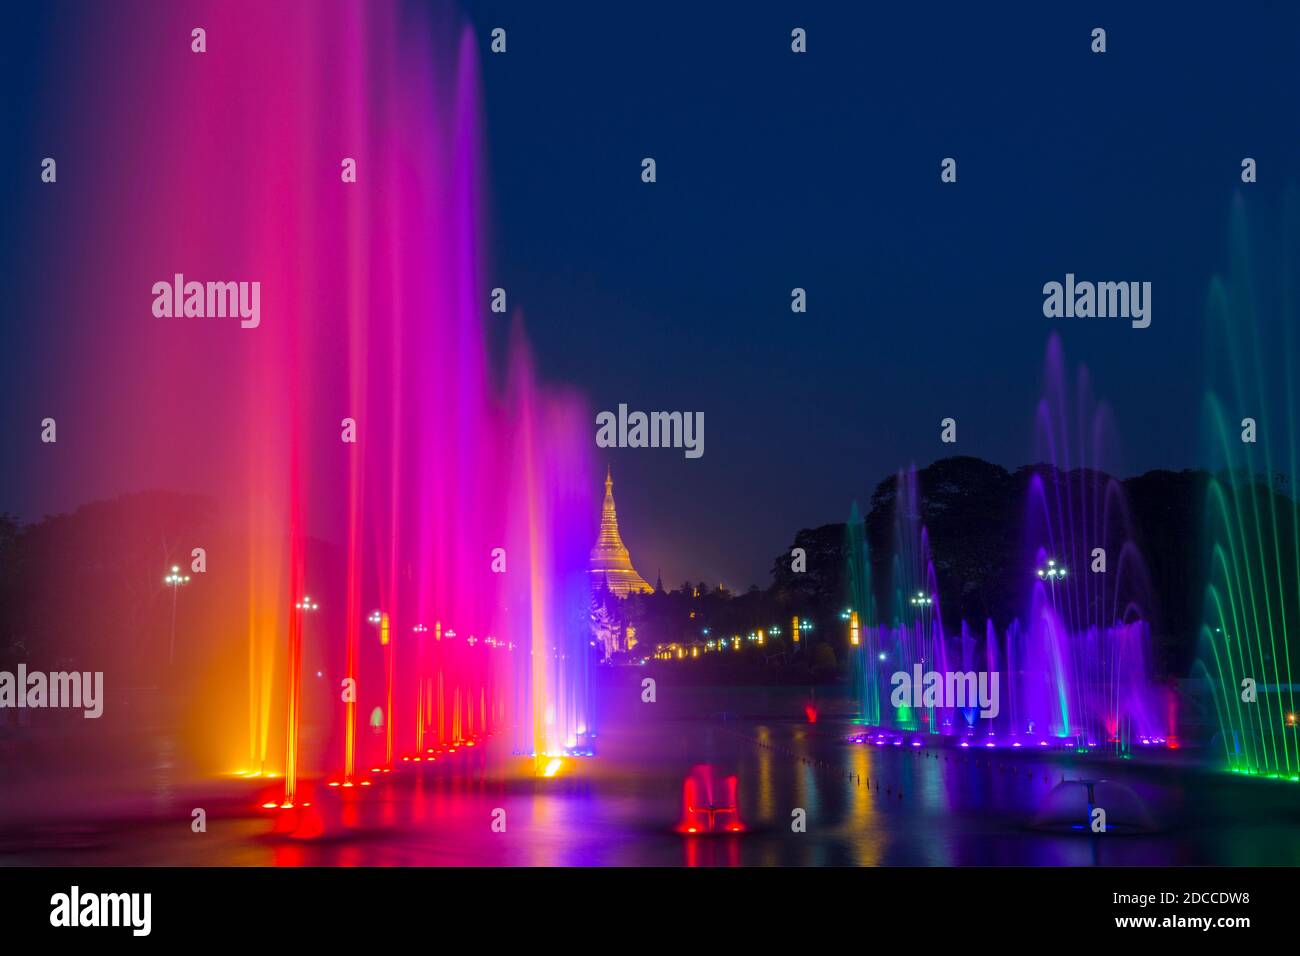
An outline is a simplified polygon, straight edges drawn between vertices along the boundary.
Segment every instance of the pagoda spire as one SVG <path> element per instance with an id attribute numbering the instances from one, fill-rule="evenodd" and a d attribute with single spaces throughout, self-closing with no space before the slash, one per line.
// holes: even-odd
<path id="1" fill-rule="evenodd" d="M 631 562 L 629 553 L 620 536 L 613 492 L 612 470 L 608 464 L 600 527 L 597 541 L 591 552 L 590 571 L 593 576 L 599 575 L 607 583 L 608 589 L 622 598 L 630 593 L 649 593 L 652 589 L 636 571 Z"/>

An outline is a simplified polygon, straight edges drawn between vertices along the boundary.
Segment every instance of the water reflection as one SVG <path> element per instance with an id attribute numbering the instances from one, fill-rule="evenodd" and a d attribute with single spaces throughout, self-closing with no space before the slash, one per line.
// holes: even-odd
<path id="1" fill-rule="evenodd" d="M 48 809 L 29 802 L 0 822 L 0 863 L 239 865 L 605 865 L 638 866 L 840 865 L 993 865 L 1294 864 L 1300 861 L 1300 835 L 1290 824 L 1295 790 L 1289 785 L 1196 771 L 1181 754 L 1161 763 L 1102 761 L 1073 754 L 950 748 L 925 740 L 920 747 L 849 743 L 851 727 L 820 694 L 818 723 L 808 724 L 799 693 L 715 690 L 675 694 L 673 704 L 633 709 L 611 685 L 596 758 L 569 760 L 556 778 L 537 779 L 529 759 L 514 756 L 504 741 L 383 776 L 366 790 L 326 789 L 292 819 L 258 808 L 249 781 L 184 780 L 168 744 L 160 741 L 153 770 L 132 804 L 90 800 L 96 792 L 129 792 L 127 780 L 82 780 L 83 804 Z M 1062 778 L 1112 780 L 1151 811 L 1151 832 L 1096 835 L 1035 830 L 1033 820 Z M 684 780 L 700 763 L 715 767 L 715 781 L 735 775 L 735 791 L 700 798 L 706 814 L 733 800 L 744 833 L 679 834 Z M 174 821 L 194 805 L 208 808 L 209 830 L 200 841 Z M 790 827 L 796 807 L 806 811 L 806 833 Z M 505 810 L 505 830 L 493 831 L 493 813 Z"/>

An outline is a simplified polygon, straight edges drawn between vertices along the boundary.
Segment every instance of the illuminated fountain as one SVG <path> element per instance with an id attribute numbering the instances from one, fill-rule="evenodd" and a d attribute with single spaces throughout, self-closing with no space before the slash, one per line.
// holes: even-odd
<path id="1" fill-rule="evenodd" d="M 1290 638 L 1300 619 L 1300 524 L 1293 482 L 1298 473 L 1296 408 L 1294 248 L 1289 245 L 1297 221 L 1294 194 L 1288 192 L 1285 218 L 1288 243 L 1283 246 L 1282 282 L 1272 288 L 1253 271 L 1242 208 L 1234 209 L 1231 234 L 1231 269 L 1227 278 L 1212 281 L 1208 306 L 1212 363 L 1205 409 L 1212 473 L 1206 495 L 1208 556 L 1207 583 L 1197 672 L 1211 687 L 1218 730 L 1213 749 L 1232 771 L 1300 781 L 1300 731 L 1297 727 L 1296 679 L 1300 674 L 1300 641 L 1293 647 Z M 1265 351 L 1260 344 L 1268 338 L 1283 345 Z"/>
<path id="2" fill-rule="evenodd" d="M 744 829 L 739 817 L 737 798 L 737 777 L 733 775 L 721 776 L 716 767 L 704 763 L 693 767 L 683 783 L 682 806 L 682 817 L 677 828 L 679 832 L 687 834 L 737 833 Z"/>
<path id="3" fill-rule="evenodd" d="M 358 765 L 382 772 L 452 756 L 513 725 L 530 727 L 537 756 L 581 752 L 591 732 L 584 630 L 568 619 L 585 565 L 586 516 L 592 514 L 586 412 L 576 397 L 551 391 L 536 380 L 518 320 L 498 378 L 484 328 L 486 293 L 480 237 L 481 127 L 475 35 L 462 29 L 454 51 L 439 48 L 436 28 L 410 41 L 389 8 L 348 13 L 370 21 L 362 33 L 388 38 L 345 57 L 344 125 L 363 135 L 365 111 L 380 102 L 392 116 L 380 135 L 389 138 L 371 173 L 378 180 L 402 184 L 400 207 L 392 191 L 332 203 L 346 224 L 349 246 L 337 280 L 338 301 L 348 303 L 347 350 L 337 369 L 349 384 L 351 416 L 365 432 L 347 452 L 348 565 L 345 676 L 356 681 L 356 693 L 342 708 L 343 788 L 358 780 Z M 383 712 L 382 753 L 366 753 L 356 727 L 358 706 Z M 362 606 L 374 598 L 382 609 L 371 617 L 379 642 L 362 641 Z"/>
<path id="4" fill-rule="evenodd" d="M 886 602 L 890 616 L 890 624 L 877 623 L 871 580 L 869 555 L 862 524 L 855 504 L 846 528 L 850 608 L 845 612 L 859 643 L 850 645 L 855 661 L 855 687 L 859 697 L 861 719 L 868 724 L 882 723 L 899 730 L 930 734 L 952 732 L 952 709 L 939 706 L 913 707 L 912 702 L 896 707 L 891 703 L 891 676 L 898 672 L 912 673 L 915 667 L 931 671 L 948 671 L 952 641 L 945 635 L 934 565 L 930 552 L 929 534 L 921 520 L 916 470 L 899 471 L 893 484 L 893 548 Z"/>
<path id="5" fill-rule="evenodd" d="M 471 748 L 511 720 L 503 681 L 514 646 L 528 642 L 531 623 L 507 609 L 510 576 L 532 574 L 530 556 L 508 547 L 509 526 L 527 499 L 513 493 L 524 476 L 502 467 L 514 442 L 514 413 L 495 387 L 483 323 L 485 297 L 479 219 L 481 167 L 478 68 L 474 34 L 444 30 L 441 24 L 400 23 L 397 10 L 382 6 L 346 9 L 337 25 L 314 19 L 308 31 L 325 47 L 340 46 L 338 131 L 330 135 L 375 147 L 368 179 L 393 187 L 383 190 L 342 187 L 311 212 L 321 221 L 337 223 L 343 242 L 317 251 L 331 270 L 320 278 L 324 297 L 344 318 L 337 347 L 312 366 L 323 379 L 343 383 L 343 455 L 333 448 L 310 474 L 339 476 L 340 484 L 317 478 L 319 497 L 342 507 L 346 538 L 345 600 L 340 601 L 344 694 L 321 718 L 334 725 L 343 767 L 330 784 L 341 789 L 370 784 L 361 767 L 379 775 Z M 494 548 L 509 549 L 509 574 L 493 574 L 489 565 Z M 374 714 L 378 734 L 358 734 L 359 714 Z M 535 386 L 517 401 L 545 403 L 545 391 Z M 382 111 L 384 123 L 372 128 L 373 110 Z"/>
<path id="6" fill-rule="evenodd" d="M 935 571 L 930 551 L 929 534 L 920 517 L 920 498 L 915 467 L 899 473 L 896 480 L 894 519 L 891 603 L 894 626 L 890 646 L 885 648 L 887 659 L 895 663 L 895 671 L 911 671 L 918 663 L 923 670 L 947 671 L 947 643 L 945 639 Z M 917 709 L 909 704 L 896 709 L 896 721 L 900 727 L 932 733 L 940 732 L 940 719 L 934 706 Z"/>
<path id="7" fill-rule="evenodd" d="M 133 127 L 143 101 L 166 115 L 202 115 L 205 122 L 159 136 L 143 127 L 105 162 L 119 180 L 147 166 L 154 203 L 146 211 L 124 194 L 106 193 L 100 213 L 79 219 L 78 234 L 106 250 L 79 286 L 53 296 L 66 315 L 91 314 L 102 296 L 113 303 L 109 322 L 86 329 L 86 341 L 117 384 L 67 377 L 66 395 L 116 421 L 148 421 L 101 457 L 102 483 L 84 467 L 81 492 L 88 501 L 122 487 L 192 489 L 214 503 L 214 529 L 164 542 L 166 564 L 141 570 L 153 582 L 197 544 L 213 556 L 206 574 L 177 562 L 170 600 L 205 610 L 181 617 L 174 633 L 176 666 L 166 671 L 170 633 L 143 652 L 97 651 L 109 671 L 159 659 L 158 677 L 196 770 L 284 783 L 275 807 L 297 809 L 308 782 L 321 778 L 338 800 L 395 778 L 389 772 L 440 762 L 522 724 L 528 754 L 586 753 L 593 733 L 584 622 L 569 620 L 584 578 L 594 513 L 589 417 L 578 398 L 537 381 L 520 328 L 505 347 L 488 306 L 497 278 L 485 263 L 479 35 L 447 11 L 399 3 L 234 4 L 211 10 L 179 1 L 230 54 L 197 57 L 158 19 L 127 26 L 105 15 L 95 22 L 114 48 L 159 50 L 161 55 L 101 93 L 94 106 L 106 129 Z M 260 288 L 260 322 L 244 328 L 237 317 L 148 316 L 150 283 L 181 273 L 205 280 L 250 280 Z M 73 124 L 68 148 L 102 153 L 98 124 Z M 381 732 L 366 734 L 366 717 L 378 708 Z"/>
<path id="8" fill-rule="evenodd" d="M 516 499 L 509 534 L 511 552 L 526 561 L 527 574 L 514 578 L 508 604 L 525 626 L 515 665 L 515 752 L 533 758 L 535 774 L 555 777 L 564 758 L 592 755 L 595 736 L 591 690 L 594 656 L 588 640 L 589 589 L 586 534 L 592 512 L 587 495 L 590 470 L 582 407 L 575 399 L 558 396 L 546 402 L 538 401 L 532 368 L 516 327 L 511 350 L 512 391 L 508 398 L 515 427 L 509 468 L 520 478 L 511 490 Z"/>
<path id="9" fill-rule="evenodd" d="M 848 623 L 850 635 L 850 652 L 852 656 L 853 694 L 859 705 L 859 717 L 865 724 L 878 725 L 881 721 L 881 676 L 878 669 L 883 663 L 879 643 L 880 629 L 877 621 L 875 596 L 873 592 L 869 551 L 863 520 L 855 501 L 845 528 L 845 546 L 848 599 L 849 605 L 841 616 Z"/>
<path id="10" fill-rule="evenodd" d="M 1153 685 L 1150 666 L 1149 585 L 1119 483 L 1100 469 L 1110 431 L 1105 409 L 1093 406 L 1084 372 L 1068 394 L 1059 341 L 1053 336 L 1048 348 L 1046 395 L 1036 416 L 1040 465 L 1029 471 L 1024 531 L 1028 561 L 1022 570 L 1026 593 L 1025 612 L 1000 633 L 989 620 L 978 631 L 963 620 L 955 633 L 946 633 L 928 530 L 921 519 L 921 494 L 914 469 L 899 473 L 892 487 L 877 493 L 877 503 L 893 506 L 893 548 L 888 595 L 890 622 L 874 624 L 865 540 L 854 513 L 848 529 L 849 599 L 868 616 L 860 624 L 854 676 L 861 721 L 877 730 L 857 733 L 855 740 L 880 746 L 921 746 L 933 735 L 952 738 L 962 747 L 1063 747 L 1080 750 L 1107 748 L 1126 754 L 1134 745 L 1174 745 L 1171 694 Z M 961 700 L 943 694 L 954 672 L 998 678 L 997 714 L 982 715 L 965 681 Z M 913 696 L 905 692 L 893 699 L 891 676 L 901 672 L 913 683 L 942 674 L 942 681 Z"/>
<path id="11" fill-rule="evenodd" d="M 1067 376 L 1059 338 L 1053 335 L 1048 345 L 1045 392 L 1035 417 L 1039 459 L 1048 463 L 1035 469 L 1029 484 L 1026 536 L 1033 555 L 1032 596 L 1028 626 L 1017 648 L 1026 673 L 1042 679 L 1012 683 L 1022 694 L 1011 705 L 1033 718 L 1044 733 L 1059 739 L 1075 739 L 1081 747 L 1111 747 L 1127 753 L 1135 743 L 1166 743 L 1172 733 L 1168 695 L 1150 686 L 1150 630 L 1151 590 L 1145 564 L 1137 547 L 1122 486 L 1106 470 L 1114 431 L 1107 406 L 1092 399 L 1089 375 L 1081 367 L 1073 383 Z"/>

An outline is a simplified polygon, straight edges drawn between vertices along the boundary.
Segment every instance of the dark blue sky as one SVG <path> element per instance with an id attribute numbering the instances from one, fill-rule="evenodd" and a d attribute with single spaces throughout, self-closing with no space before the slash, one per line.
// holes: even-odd
<path id="1" fill-rule="evenodd" d="M 799 528 L 839 520 L 889 472 L 955 453 L 977 455 L 1013 467 L 1034 459 L 1033 419 L 1048 334 L 1061 333 L 1068 362 L 1085 363 L 1116 413 L 1124 474 L 1199 463 L 1207 363 L 1203 312 L 1209 280 L 1227 266 L 1229 209 L 1242 201 L 1264 257 L 1279 226 L 1282 189 L 1297 180 L 1300 14 L 1291 3 L 1250 3 L 1134 9 L 1135 4 L 1020 4 L 1015 11 L 963 5 L 797 4 L 470 3 L 464 6 L 481 37 L 493 280 L 521 310 L 544 375 L 585 392 L 594 411 L 618 407 L 705 412 L 706 453 L 697 461 L 672 450 L 618 450 L 598 456 L 613 465 L 625 540 L 645 576 L 766 585 L 772 560 Z M 27 135 L 36 122 L 43 62 L 75 21 L 76 3 L 49 10 L 7 8 L 0 43 L 0 79 L 7 96 L 3 173 L 31 175 Z M 1044 319 L 1041 286 L 1069 272 L 1088 279 L 1153 282 L 1153 326 L 1140 332 L 1119 321 Z M 8 392 L 40 372 L 39 357 L 23 353 L 22 315 L 7 311 L 0 360 Z M 24 241 L 17 214 L 0 227 L 0 253 L 10 265 Z M 10 302 L 24 299 L 23 275 L 7 268 L 0 284 Z M 938 164 L 946 155 L 958 159 L 958 183 L 940 184 Z M 507 28 L 508 54 L 487 53 L 488 30 Z M 1260 183 L 1241 186 L 1241 157 L 1258 159 Z M 958 445 L 939 444 L 939 420 L 958 419 Z M 790 313 L 790 289 L 808 289 L 808 314 Z M 808 30 L 808 54 L 790 53 L 790 29 Z M 1108 53 L 1089 52 L 1092 27 L 1108 29 Z M 642 157 L 657 159 L 658 183 L 640 182 Z"/>
<path id="2" fill-rule="evenodd" d="M 625 538 L 643 574 L 764 585 L 773 558 L 801 527 L 839 520 L 889 472 L 954 453 L 979 455 L 1012 467 L 1034 459 L 1033 419 L 1048 334 L 1060 331 L 1068 362 L 1088 365 L 1098 393 L 1114 406 L 1125 474 L 1198 463 L 1205 382 L 1204 304 L 1210 277 L 1226 268 L 1229 210 L 1239 195 L 1259 230 L 1277 229 L 1282 189 L 1297 173 L 1298 16 L 1290 4 L 1249 4 L 1134 10 L 1132 4 L 1026 5 L 1014 12 L 973 5 L 819 5 L 812 16 L 795 4 L 651 5 L 474 3 L 469 8 L 483 35 L 495 25 L 508 29 L 508 54 L 483 57 L 497 266 L 549 376 L 581 385 L 596 408 L 704 410 L 707 453 L 697 461 L 665 449 L 610 452 Z M 1153 324 L 1140 332 L 1122 321 L 1044 319 L 1041 288 L 1071 271 L 1081 278 L 1153 282 Z M 939 443 L 939 420 L 951 414 L 960 424 L 956 448 Z M 1245 155 L 1259 162 L 1260 183 L 1242 187 L 1239 164 Z M 958 159 L 958 184 L 940 184 L 939 163 L 946 155 Z M 789 312 L 793 286 L 808 289 L 808 314 Z M 808 54 L 789 52 L 794 26 L 808 30 Z M 1108 53 L 1089 52 L 1095 25 L 1108 31 Z M 657 160 L 658 183 L 638 179 L 643 156 Z"/>

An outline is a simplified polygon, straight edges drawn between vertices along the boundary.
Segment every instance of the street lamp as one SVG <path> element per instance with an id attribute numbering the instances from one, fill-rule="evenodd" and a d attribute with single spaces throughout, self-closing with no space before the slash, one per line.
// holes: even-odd
<path id="1" fill-rule="evenodd" d="M 1063 581 L 1066 576 L 1066 568 L 1062 565 L 1058 565 L 1054 559 L 1049 559 L 1045 567 L 1038 568 L 1036 574 L 1039 579 L 1048 582 L 1054 610 L 1056 605 L 1055 587 L 1058 581 Z"/>
<path id="2" fill-rule="evenodd" d="M 288 668 L 289 683 L 288 704 L 288 730 L 286 742 L 285 795 L 282 807 L 286 809 L 293 807 L 296 797 L 299 729 L 300 725 L 302 636 L 305 623 L 304 614 L 318 610 L 319 605 L 307 595 L 293 605 L 298 614 L 298 619 L 291 625 Z"/>
<path id="3" fill-rule="evenodd" d="M 379 628 L 380 644 L 384 648 L 386 680 L 386 703 L 384 714 L 386 737 L 385 762 L 383 772 L 392 772 L 393 742 L 392 712 L 393 690 L 393 642 L 391 637 L 388 613 L 375 610 L 368 618 L 369 622 Z"/>
<path id="4" fill-rule="evenodd" d="M 925 655 L 928 649 L 928 645 L 932 638 L 931 627 L 931 615 L 934 596 L 919 590 L 910 600 L 912 606 L 919 609 L 923 620 L 923 631 L 920 642 L 921 654 L 920 663 L 923 667 L 926 661 Z M 926 707 L 926 717 L 931 733 L 934 733 L 934 707 Z M 938 637 L 934 636 L 934 642 L 938 643 Z"/>
<path id="5" fill-rule="evenodd" d="M 1049 559 L 1045 568 L 1039 568 L 1037 571 L 1038 578 L 1054 582 L 1059 579 L 1064 579 L 1066 575 L 1066 570 L 1064 566 L 1059 566 L 1054 559 Z"/>
<path id="6" fill-rule="evenodd" d="M 169 665 L 174 664 L 174 647 L 176 618 L 177 596 L 180 587 L 190 582 L 190 576 L 180 574 L 179 566 L 173 565 L 169 574 L 165 576 L 164 581 L 165 585 L 172 588 L 173 599 L 172 606 L 171 633 L 169 645 Z"/>
<path id="7" fill-rule="evenodd" d="M 426 649 L 423 637 L 428 631 L 428 627 L 418 622 L 411 628 L 415 636 L 417 655 L 417 716 L 415 760 L 421 761 L 425 753 L 424 742 L 424 731 L 426 720 L 426 688 L 427 684 L 425 654 Z"/>
<path id="8" fill-rule="evenodd" d="M 914 607 L 920 609 L 924 622 L 925 637 L 928 637 L 930 628 L 930 616 L 933 603 L 933 596 L 919 590 L 910 600 L 910 604 Z"/>

